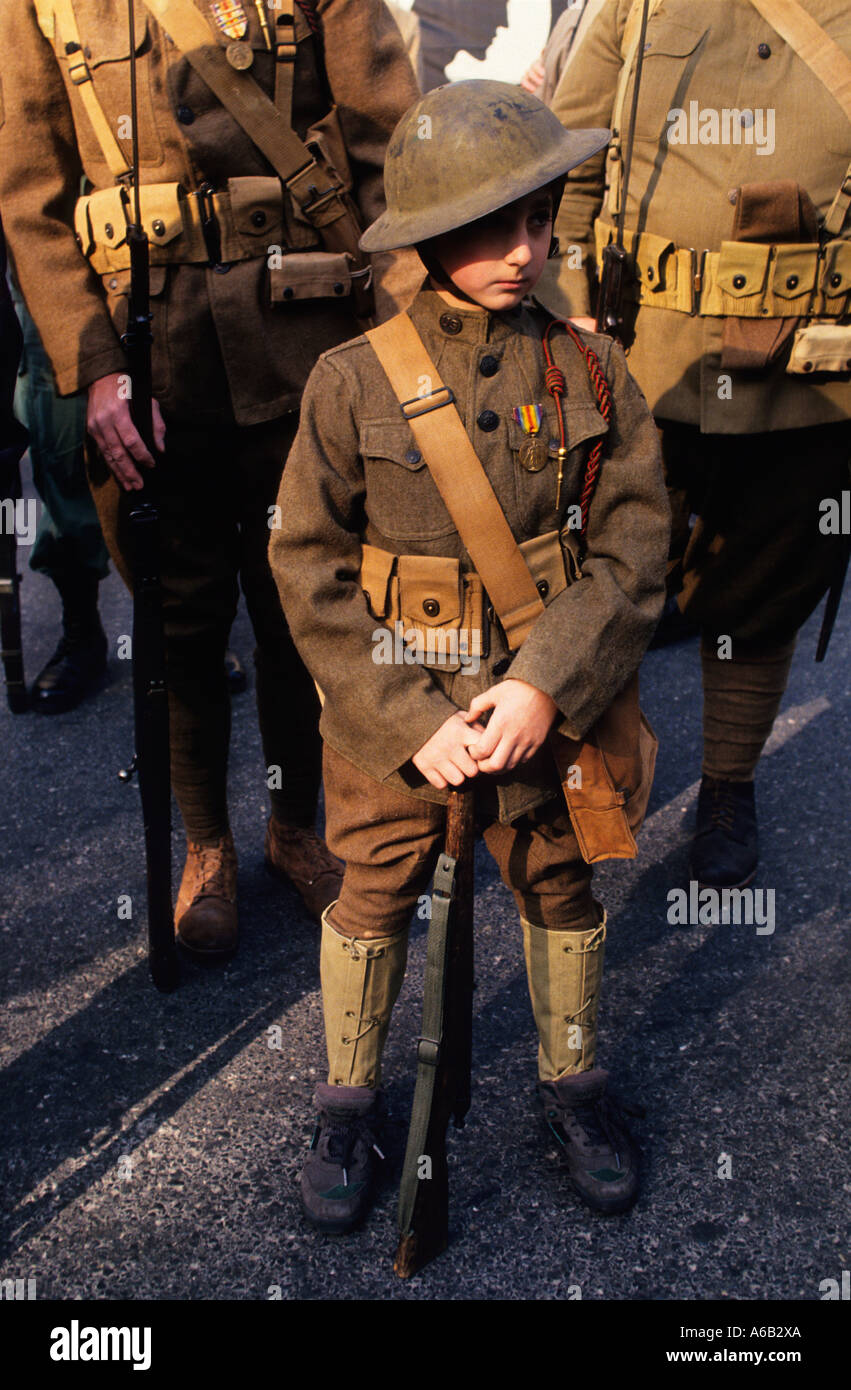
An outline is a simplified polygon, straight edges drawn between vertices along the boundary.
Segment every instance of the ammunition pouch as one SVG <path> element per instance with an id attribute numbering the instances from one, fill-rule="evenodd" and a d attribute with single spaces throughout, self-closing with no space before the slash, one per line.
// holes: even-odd
<path id="1" fill-rule="evenodd" d="M 788 374 L 851 373 L 851 324 L 841 324 L 831 321 L 812 321 L 798 328 L 793 339 L 791 354 L 785 370 Z"/>
<path id="2" fill-rule="evenodd" d="M 397 555 L 365 543 L 362 547 L 362 562 L 359 579 L 371 615 L 393 631 L 400 623 L 402 643 L 415 652 L 414 660 L 430 668 L 453 672 L 469 667 L 472 660 L 489 655 L 489 626 L 496 618 L 487 603 L 482 581 L 474 571 L 462 571 L 458 559 L 431 556 Z M 520 548 L 546 605 L 579 575 L 572 538 L 554 531 L 521 543 Z"/>

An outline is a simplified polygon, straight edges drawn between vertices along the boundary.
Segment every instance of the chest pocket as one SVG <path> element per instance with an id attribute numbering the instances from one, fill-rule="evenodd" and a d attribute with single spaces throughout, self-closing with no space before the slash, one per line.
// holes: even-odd
<path id="1" fill-rule="evenodd" d="M 525 531 L 536 533 L 550 529 L 557 521 L 560 526 L 571 520 L 566 508 L 578 501 L 584 475 L 585 462 L 590 444 L 608 430 L 599 412 L 591 404 L 563 405 L 567 456 L 563 462 L 558 513 L 556 508 L 559 462 L 559 433 L 555 414 L 545 417 L 540 430 L 541 448 L 532 460 L 535 465 L 534 472 L 530 467 L 526 449 L 531 439 L 512 417 L 508 422 L 510 443 L 515 466 L 515 482 L 519 511 Z"/>
<path id="2" fill-rule="evenodd" d="M 385 537 L 395 540 L 428 540 L 454 533 L 455 527 L 410 430 L 402 421 L 367 421 L 361 427 L 360 446 L 366 485 L 366 510 L 370 520 Z"/>
<path id="3" fill-rule="evenodd" d="M 126 7 L 111 0 L 75 0 L 68 6 L 73 10 L 83 54 L 97 99 L 122 148 L 129 151 L 130 133 L 129 109 L 130 97 L 130 34 Z M 137 91 L 140 162 L 147 165 L 161 163 L 162 149 L 155 121 L 150 58 L 151 32 L 143 0 L 137 0 L 134 10 L 134 46 L 137 57 Z M 66 5 L 59 6 L 51 0 L 38 6 L 39 25 L 54 45 L 60 65 L 67 66 L 65 23 L 61 14 Z M 93 149 L 103 156 L 87 114 L 83 113 L 76 120 L 82 151 Z"/>
<path id="4" fill-rule="evenodd" d="M 658 141 L 662 132 L 658 126 L 670 108 L 683 106 L 702 39 L 708 31 L 705 26 L 693 25 L 654 16 L 649 20 L 636 123 L 636 137 Z M 630 82 L 624 109 L 623 125 L 627 125 L 632 97 L 632 82 Z"/>

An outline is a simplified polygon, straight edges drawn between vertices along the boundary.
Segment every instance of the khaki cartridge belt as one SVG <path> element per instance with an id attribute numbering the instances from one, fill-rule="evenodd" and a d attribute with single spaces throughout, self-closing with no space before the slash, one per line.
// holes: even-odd
<path id="1" fill-rule="evenodd" d="M 212 260 L 208 227 L 215 226 L 219 262 L 228 263 L 266 256 L 273 245 L 279 248 L 286 237 L 283 220 L 283 197 L 280 179 L 268 176 L 252 176 L 229 179 L 225 188 L 214 191 L 206 185 L 196 192 L 188 192 L 178 183 L 148 184 L 140 186 L 141 221 L 149 239 L 150 264 L 159 265 L 174 263 L 208 263 Z M 99 275 L 128 268 L 130 259 L 126 236 L 125 194 L 123 187 L 113 186 L 79 198 L 75 210 L 75 230 L 80 248 Z"/>
<path id="2" fill-rule="evenodd" d="M 777 244 L 723 241 L 719 252 L 677 247 L 672 240 L 653 234 L 624 230 L 624 245 L 636 278 L 626 294 L 642 306 L 670 309 L 691 315 L 752 318 L 816 316 L 840 319 L 849 312 L 851 292 L 851 241 L 838 238 L 825 243 Z M 598 265 L 605 246 L 615 239 L 615 227 L 598 218 L 595 229 Z"/>

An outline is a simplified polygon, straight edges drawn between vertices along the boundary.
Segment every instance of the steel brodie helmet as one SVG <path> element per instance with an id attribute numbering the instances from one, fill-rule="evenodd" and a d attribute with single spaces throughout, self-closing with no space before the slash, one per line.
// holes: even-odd
<path id="1" fill-rule="evenodd" d="M 387 209 L 363 234 L 359 245 L 370 253 L 414 245 L 477 220 L 555 180 L 603 149 L 609 143 L 609 129 L 566 130 L 543 102 L 508 83 L 478 79 L 453 83 L 428 93 L 407 112 L 399 122 L 388 144 L 384 174 Z"/>

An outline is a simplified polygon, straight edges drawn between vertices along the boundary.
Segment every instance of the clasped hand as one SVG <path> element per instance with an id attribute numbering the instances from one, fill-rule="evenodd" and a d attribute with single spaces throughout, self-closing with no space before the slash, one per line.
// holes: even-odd
<path id="1" fill-rule="evenodd" d="M 508 678 L 474 698 L 467 711 L 459 710 L 449 717 L 412 758 L 414 765 L 436 789 L 445 789 L 448 785 L 457 786 L 481 772 L 496 773 L 510 770 L 531 758 L 544 742 L 557 715 L 557 707 L 552 698 L 529 683 Z M 489 709 L 491 713 L 486 727 L 479 720 Z"/>

